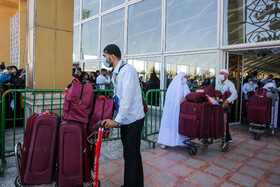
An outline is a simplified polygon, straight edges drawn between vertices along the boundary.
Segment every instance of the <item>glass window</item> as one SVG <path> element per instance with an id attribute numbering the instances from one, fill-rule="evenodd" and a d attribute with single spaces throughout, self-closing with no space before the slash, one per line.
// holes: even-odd
<path id="1" fill-rule="evenodd" d="M 188 83 L 190 88 L 194 88 L 200 86 L 204 80 L 204 79 L 208 77 L 212 81 L 210 81 L 213 86 L 215 87 L 215 81 L 217 61 L 217 54 L 215 53 L 205 53 L 203 54 L 193 54 L 187 55 L 171 56 L 165 57 L 166 69 L 165 67 L 166 76 L 165 87 L 167 88 L 175 76 L 180 72 L 184 72 L 188 74 Z"/>
<path id="2" fill-rule="evenodd" d="M 250 43 L 254 43 L 266 41 L 279 40 L 280 38 L 280 19 L 279 14 L 280 4 L 280 0 L 270 1 L 264 1 L 246 0 L 248 1 L 240 0 L 224 0 L 224 29 L 223 44 L 226 45 L 237 44 Z"/>
<path id="3" fill-rule="evenodd" d="M 159 57 L 152 57 L 154 58 L 149 58 L 133 59 L 129 59 L 128 62 L 130 64 L 135 68 L 138 74 L 139 79 L 141 82 L 143 87 L 142 88 L 144 92 L 145 92 L 150 89 L 159 89 L 160 87 L 160 76 L 161 58 Z"/>
<path id="4" fill-rule="evenodd" d="M 80 59 L 79 56 L 79 51 L 80 47 L 79 42 L 79 26 L 75 26 L 77 27 L 74 27 L 73 40 L 73 60 L 75 61 Z"/>
<path id="5" fill-rule="evenodd" d="M 99 0 L 83 0 L 82 5 L 82 19 L 86 19 L 99 13 Z"/>
<path id="6" fill-rule="evenodd" d="M 184 50 L 196 48 L 215 47 L 217 46 L 217 0 L 179 0 L 167 0 L 167 9 L 166 32 L 166 50 L 169 51 Z"/>
<path id="7" fill-rule="evenodd" d="M 109 44 L 117 44 L 120 49 L 123 55 L 124 53 L 123 49 L 124 43 L 124 18 L 125 14 L 124 9 L 119 9 L 121 10 L 116 11 L 102 17 L 101 39 L 101 57 L 103 54 L 103 49 Z"/>
<path id="8" fill-rule="evenodd" d="M 80 21 L 80 0 L 74 0 L 74 23 L 76 23 Z"/>
<path id="9" fill-rule="evenodd" d="M 82 59 L 94 59 L 98 57 L 98 36 L 99 20 L 97 19 L 93 19 L 95 20 L 92 20 L 83 24 L 82 25 L 82 45 L 81 47 L 82 51 L 81 53 Z"/>
<path id="10" fill-rule="evenodd" d="M 158 0 L 157 1 L 153 0 L 146 0 L 129 6 L 128 21 L 128 54 L 150 53 L 157 52 L 161 52 L 161 40 L 162 6 L 162 2 Z"/>
<path id="11" fill-rule="evenodd" d="M 124 3 L 125 3 L 125 0 L 102 0 L 102 11 L 105 11 L 115 7 Z"/>
<path id="12" fill-rule="evenodd" d="M 83 62 L 79 63 L 79 67 L 81 67 L 82 71 L 89 72 L 87 73 L 91 72 L 94 72 L 98 70 L 99 70 L 99 63 L 98 61 L 95 61 L 91 62 Z"/>

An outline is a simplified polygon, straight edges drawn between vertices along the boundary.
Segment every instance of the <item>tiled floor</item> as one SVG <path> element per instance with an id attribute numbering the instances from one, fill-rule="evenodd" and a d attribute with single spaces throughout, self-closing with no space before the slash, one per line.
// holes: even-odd
<path id="1" fill-rule="evenodd" d="M 184 187 L 195 186 L 221 186 L 225 187 L 238 186 L 280 186 L 280 138 L 276 136 L 266 135 L 262 136 L 260 141 L 253 140 L 251 134 L 246 130 L 235 127 L 231 127 L 232 136 L 234 141 L 230 146 L 230 150 L 226 153 L 223 153 L 220 148 L 220 142 L 207 147 L 199 148 L 196 156 L 189 156 L 184 147 L 162 149 L 159 147 L 142 151 L 142 156 L 144 167 L 145 186 L 180 186 Z M 102 187 L 108 186 L 119 186 L 123 184 L 123 159 L 119 159 L 100 165 L 100 178 L 102 183 Z"/>

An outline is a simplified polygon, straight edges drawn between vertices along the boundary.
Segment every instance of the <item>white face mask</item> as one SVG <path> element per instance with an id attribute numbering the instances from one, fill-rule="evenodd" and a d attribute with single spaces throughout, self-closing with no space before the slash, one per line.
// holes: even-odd
<path id="1" fill-rule="evenodd" d="M 182 80 L 182 84 L 186 83 L 187 82 L 187 78 L 183 78 Z"/>
<path id="2" fill-rule="evenodd" d="M 253 85 L 253 81 L 250 81 L 249 84 L 252 85 Z"/>
<path id="3" fill-rule="evenodd" d="M 220 74 L 219 76 L 219 80 L 222 81 L 225 79 L 224 75 Z"/>

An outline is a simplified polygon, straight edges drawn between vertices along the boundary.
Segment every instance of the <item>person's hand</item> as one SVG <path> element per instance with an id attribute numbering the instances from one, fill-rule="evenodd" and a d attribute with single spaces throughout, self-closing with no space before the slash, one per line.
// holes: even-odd
<path id="1" fill-rule="evenodd" d="M 181 104 L 186 101 L 185 97 L 181 99 Z"/>
<path id="2" fill-rule="evenodd" d="M 105 122 L 106 123 L 105 127 L 108 128 L 113 128 L 119 124 L 119 123 L 116 122 L 116 121 L 109 119 L 105 119 L 104 121 L 103 119 L 102 126 Z"/>
<path id="3" fill-rule="evenodd" d="M 223 108 L 228 108 L 229 104 L 228 100 L 225 100 L 222 105 Z"/>

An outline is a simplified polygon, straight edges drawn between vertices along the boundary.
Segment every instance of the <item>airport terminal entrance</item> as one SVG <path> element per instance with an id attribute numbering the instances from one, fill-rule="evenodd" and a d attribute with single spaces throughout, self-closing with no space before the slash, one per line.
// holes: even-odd
<path id="1" fill-rule="evenodd" d="M 280 48 L 265 48 L 263 49 L 237 50 L 231 51 L 227 51 L 225 55 L 225 67 L 229 70 L 230 76 L 229 74 L 229 79 L 233 82 L 236 87 L 238 95 L 238 98 L 234 104 L 233 109 L 232 107 L 231 125 L 243 123 L 246 123 L 246 112 L 247 108 L 246 105 L 246 101 L 244 98 L 245 95 L 242 91 L 243 87 L 248 81 L 248 77 L 253 78 L 254 83 L 258 84 L 258 86 L 262 86 L 260 82 L 261 79 L 265 78 L 270 75 L 273 75 L 278 88 L 280 85 L 280 52 Z"/>

